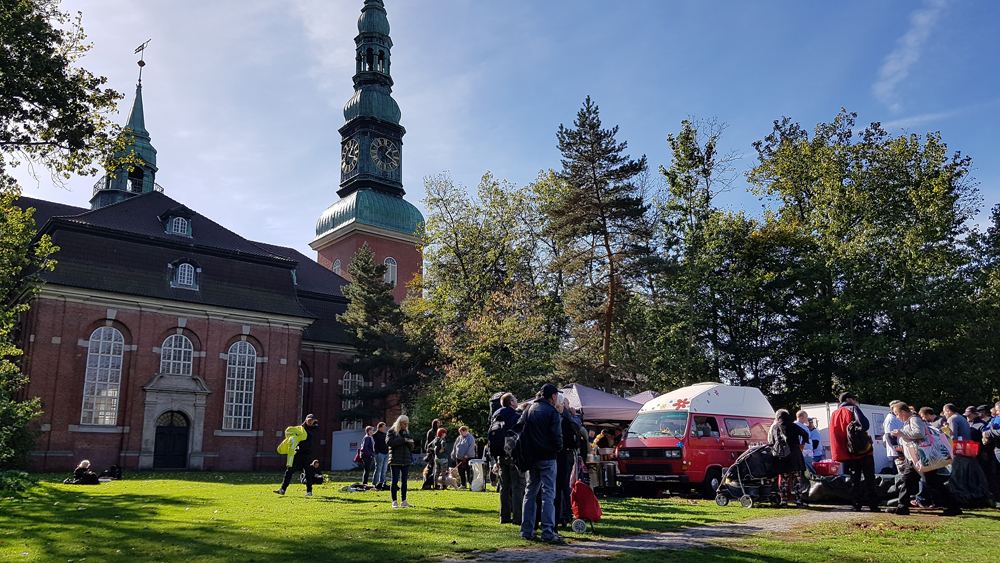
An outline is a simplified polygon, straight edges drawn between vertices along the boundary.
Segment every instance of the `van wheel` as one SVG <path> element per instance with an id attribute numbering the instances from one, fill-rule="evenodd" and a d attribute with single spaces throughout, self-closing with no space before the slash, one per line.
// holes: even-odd
<path id="1" fill-rule="evenodd" d="M 705 478 L 699 490 L 703 498 L 708 499 L 713 499 L 717 494 L 718 489 L 721 483 L 722 474 L 720 468 L 712 468 L 706 472 Z"/>

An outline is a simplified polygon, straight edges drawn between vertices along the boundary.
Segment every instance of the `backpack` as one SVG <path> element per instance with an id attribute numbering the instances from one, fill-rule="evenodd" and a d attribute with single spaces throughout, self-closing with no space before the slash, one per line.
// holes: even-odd
<path id="1" fill-rule="evenodd" d="M 499 458 L 505 456 L 505 439 L 507 431 L 506 424 L 502 418 L 494 414 L 493 419 L 489 428 L 487 436 L 488 446 L 491 454 Z"/>
<path id="2" fill-rule="evenodd" d="M 784 458 L 791 455 L 791 449 L 787 441 L 784 431 L 779 429 L 773 433 L 775 437 L 775 443 L 771 445 L 771 452 L 774 458 Z"/>
<path id="3" fill-rule="evenodd" d="M 864 430 L 857 415 L 857 411 L 852 408 L 853 420 L 846 426 L 847 448 L 849 453 L 855 455 L 865 455 L 872 452 L 873 448 L 872 439 L 866 430 Z"/>
<path id="4" fill-rule="evenodd" d="M 524 432 L 525 428 L 525 423 L 531 410 L 535 406 L 533 405 L 525 410 L 516 424 L 512 427 L 507 429 L 505 437 L 504 452 L 513 462 L 518 471 L 524 472 L 528 471 L 535 465 L 531 455 L 531 449 L 528 443 L 528 439 Z"/>

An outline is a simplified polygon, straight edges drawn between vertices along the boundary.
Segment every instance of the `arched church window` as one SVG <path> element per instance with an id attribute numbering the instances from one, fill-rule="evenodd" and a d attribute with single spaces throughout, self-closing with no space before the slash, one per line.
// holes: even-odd
<path id="1" fill-rule="evenodd" d="M 341 273 L 341 267 L 342 269 L 341 261 L 340 259 L 336 259 L 333 264 L 333 272 L 338 275 L 342 274 Z"/>
<path id="2" fill-rule="evenodd" d="M 384 73 L 385 73 L 385 55 L 384 51 L 380 50 L 378 57 L 378 71 Z"/>
<path id="3" fill-rule="evenodd" d="M 353 374 L 348 372 L 345 373 L 342 382 L 344 396 L 356 396 L 365 382 L 360 374 Z M 342 410 L 350 410 L 360 407 L 362 403 L 361 399 L 353 398 L 346 398 L 342 400 Z"/>
<path id="4" fill-rule="evenodd" d="M 384 263 L 387 268 L 384 277 L 384 282 L 392 285 L 396 285 L 397 281 L 397 264 L 394 258 L 388 257 L 384 259 Z"/>
<path id="5" fill-rule="evenodd" d="M 160 373 L 175 375 L 192 375 L 192 368 L 193 346 L 190 340 L 186 337 L 180 334 L 176 334 L 168 337 L 163 343 L 161 349 L 161 356 Z"/>
<path id="6" fill-rule="evenodd" d="M 176 285 L 188 287 L 193 287 L 195 284 L 195 269 L 193 265 L 189 263 L 182 263 L 177 267 L 176 281 Z"/>
<path id="7" fill-rule="evenodd" d="M 372 71 L 374 67 L 374 52 L 370 47 L 366 52 L 366 66 L 365 71 Z"/>
<path id="8" fill-rule="evenodd" d="M 114 327 L 102 327 L 95 330 L 90 336 L 81 415 L 81 424 L 108 425 L 115 425 L 117 420 L 117 410 L 123 360 L 124 342 L 122 334 Z"/>
<path id="9" fill-rule="evenodd" d="M 257 352 L 251 344 L 244 341 L 233 343 L 228 352 L 226 390 L 225 396 L 223 429 L 230 430 L 250 430 L 252 426 L 252 420 Z"/>
<path id="10" fill-rule="evenodd" d="M 171 220 L 171 227 L 170 232 L 173 234 L 188 235 L 188 220 L 184 218 L 180 217 L 176 217 Z"/>

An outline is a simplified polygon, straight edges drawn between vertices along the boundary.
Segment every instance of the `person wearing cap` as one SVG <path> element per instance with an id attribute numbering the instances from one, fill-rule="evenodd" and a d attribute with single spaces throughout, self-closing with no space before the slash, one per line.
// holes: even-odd
<path id="1" fill-rule="evenodd" d="M 955 497 L 950 493 L 945 485 L 947 478 L 936 471 L 918 472 L 912 462 L 904 456 L 902 462 L 900 474 L 902 478 L 898 488 L 899 498 L 898 505 L 889 510 L 897 515 L 910 515 L 910 497 L 922 477 L 935 498 L 939 500 L 946 508 L 940 516 L 957 516 L 963 513 Z M 898 402 L 893 407 L 894 414 L 904 423 L 904 428 L 891 431 L 893 435 L 902 442 L 913 442 L 918 443 L 926 439 L 928 434 L 927 427 L 928 423 L 918 416 L 913 415 L 906 403 Z"/>
<path id="2" fill-rule="evenodd" d="M 845 392 L 840 395 L 840 406 L 832 413 L 829 430 L 832 459 L 842 463 L 850 477 L 852 493 L 852 503 L 854 511 L 859 511 L 866 505 L 873 512 L 882 512 L 879 506 L 875 476 L 873 448 L 862 454 L 855 454 L 848 451 L 847 427 L 855 418 L 859 421 L 864 431 L 869 431 L 870 422 L 858 406 L 857 396 L 850 392 Z"/>
<path id="3" fill-rule="evenodd" d="M 307 436 L 305 440 L 300 441 L 296 444 L 296 448 L 292 464 L 286 468 L 282 484 L 275 492 L 280 495 L 284 495 L 294 474 L 305 471 L 306 477 L 305 483 L 306 489 L 305 496 L 312 496 L 313 473 L 306 470 L 311 464 L 314 445 L 319 443 L 319 429 L 313 414 L 308 414 L 302 424 Z"/>
<path id="4" fill-rule="evenodd" d="M 541 540 L 547 542 L 562 543 L 564 539 L 555 532 L 555 495 L 557 464 L 556 460 L 563 447 L 561 417 L 555 406 L 558 395 L 558 388 L 550 383 L 542 387 L 539 398 L 522 415 L 520 421 L 525 425 L 520 438 L 525 441 L 526 450 L 533 463 L 527 474 L 526 486 L 522 509 L 521 537 L 526 540 L 535 540 L 535 517 L 539 493 L 541 491 Z"/>

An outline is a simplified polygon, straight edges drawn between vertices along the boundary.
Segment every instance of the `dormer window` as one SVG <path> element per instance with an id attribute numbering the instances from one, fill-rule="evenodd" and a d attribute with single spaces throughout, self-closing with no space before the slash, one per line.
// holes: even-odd
<path id="1" fill-rule="evenodd" d="M 193 264 L 185 261 L 186 262 L 176 262 L 167 266 L 173 270 L 172 278 L 170 283 L 171 287 L 177 288 L 199 290 L 198 278 L 202 270 Z"/>
<path id="2" fill-rule="evenodd" d="M 177 273 L 177 285 L 184 286 L 194 286 L 195 278 L 195 269 L 190 263 L 183 263 L 178 266 Z"/>
<path id="3" fill-rule="evenodd" d="M 189 223 L 187 219 L 180 217 L 174 217 L 170 223 L 170 234 L 177 234 L 186 236 L 190 233 L 188 231 Z"/>

